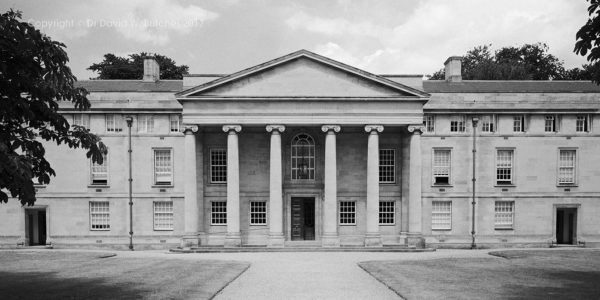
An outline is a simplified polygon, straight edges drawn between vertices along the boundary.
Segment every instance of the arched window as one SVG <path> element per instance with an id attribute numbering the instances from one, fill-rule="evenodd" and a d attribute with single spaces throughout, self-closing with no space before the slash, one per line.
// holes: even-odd
<path id="1" fill-rule="evenodd" d="M 310 135 L 303 133 L 297 135 L 292 139 L 291 146 L 291 176 L 292 180 L 315 180 L 315 145 L 314 140 Z"/>

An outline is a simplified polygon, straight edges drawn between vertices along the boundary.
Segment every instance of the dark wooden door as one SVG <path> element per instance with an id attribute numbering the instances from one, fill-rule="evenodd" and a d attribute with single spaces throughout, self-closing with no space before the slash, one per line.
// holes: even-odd
<path id="1" fill-rule="evenodd" d="M 38 211 L 38 244 L 41 245 L 45 245 L 46 243 L 46 211 L 44 210 L 40 210 L 42 211 Z"/>
<path id="2" fill-rule="evenodd" d="M 292 198 L 291 209 L 291 240 L 315 240 L 315 203 L 314 198 Z"/>
<path id="3" fill-rule="evenodd" d="M 576 208 L 558 208 L 557 211 L 556 232 L 556 236 L 557 244 L 574 244 L 576 241 Z"/>

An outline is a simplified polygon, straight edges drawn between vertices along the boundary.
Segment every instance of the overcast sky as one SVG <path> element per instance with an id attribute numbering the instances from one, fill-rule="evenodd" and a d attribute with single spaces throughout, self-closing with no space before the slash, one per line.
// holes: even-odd
<path id="1" fill-rule="evenodd" d="M 565 62 L 566 67 L 580 66 L 586 59 L 573 53 L 576 32 L 587 19 L 587 2 L 583 0 L 434 0 L 407 1 L 403 0 L 324 1 L 240 0 L 200 1 L 172 0 L 147 1 L 105 0 L 20 1 L 1 0 L 0 7 L 3 11 L 13 8 L 23 11 L 23 19 L 31 22 L 54 39 L 66 44 L 73 72 L 81 79 L 88 79 L 97 75 L 85 69 L 93 63 L 101 61 L 105 52 L 122 55 L 144 51 L 162 54 L 190 67 L 190 73 L 231 73 L 301 49 L 306 49 L 377 74 L 430 74 L 443 67 L 443 63 L 449 55 L 462 55 L 475 46 L 492 43 L 494 49 L 501 47 L 526 43 L 543 42 L 549 44 L 550 52 Z"/>

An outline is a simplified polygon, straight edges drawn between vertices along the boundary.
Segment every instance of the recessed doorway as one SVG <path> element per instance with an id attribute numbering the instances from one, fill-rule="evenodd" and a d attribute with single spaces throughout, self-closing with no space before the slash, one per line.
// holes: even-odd
<path id="1" fill-rule="evenodd" d="M 27 241 L 29 246 L 46 245 L 47 234 L 46 209 L 44 208 L 37 208 L 35 209 L 25 209 L 25 218 Z"/>
<path id="2" fill-rule="evenodd" d="M 291 197 L 291 223 L 290 221 L 291 228 L 291 241 L 315 240 L 315 197 Z"/>
<path id="3" fill-rule="evenodd" d="M 558 207 L 556 210 L 556 238 L 557 244 L 576 244 L 577 241 L 576 236 L 577 230 L 576 226 L 577 222 L 577 208 L 562 208 Z"/>

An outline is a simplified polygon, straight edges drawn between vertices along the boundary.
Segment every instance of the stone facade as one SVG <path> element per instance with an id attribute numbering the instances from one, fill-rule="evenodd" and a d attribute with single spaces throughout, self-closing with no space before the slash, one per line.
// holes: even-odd
<path id="1" fill-rule="evenodd" d="M 460 57 L 451 57 L 446 63 L 446 81 L 422 81 L 418 76 L 374 75 L 303 50 L 230 75 L 191 75 L 180 81 L 158 80 L 158 66 L 148 61 L 143 81 L 90 81 L 78 83 L 89 90 L 93 109 L 82 116 L 70 107 L 60 108 L 69 120 L 89 119 L 89 128 L 100 135 L 109 149 L 106 183 L 92 181 L 92 166 L 83 151 L 47 146 L 48 159 L 58 173 L 50 185 L 38 187 L 38 200 L 34 207 L 21 207 L 15 199 L 0 206 L 0 246 L 51 244 L 56 247 L 95 246 L 126 247 L 129 241 L 128 170 L 128 128 L 124 120 L 117 131 L 107 131 L 107 115 L 132 116 L 133 240 L 137 248 L 213 246 L 237 247 L 246 245 L 280 247 L 302 245 L 383 247 L 388 246 L 470 247 L 472 242 L 473 139 L 475 135 L 475 241 L 479 247 L 522 245 L 549 246 L 556 243 L 600 245 L 600 204 L 598 142 L 598 116 L 600 88 L 584 82 L 489 82 L 460 80 Z M 509 161 L 510 182 L 500 182 L 498 172 Z M 515 118 L 522 116 L 523 130 L 515 131 Z M 548 116 L 554 116 L 553 131 L 547 131 Z M 299 136 L 311 141 L 296 145 Z M 447 181 L 435 179 L 447 171 Z M 472 124 L 473 117 L 480 119 L 475 130 Z M 501 160 L 507 152 L 512 153 L 509 160 Z M 447 156 L 437 157 L 436 150 Z"/>

